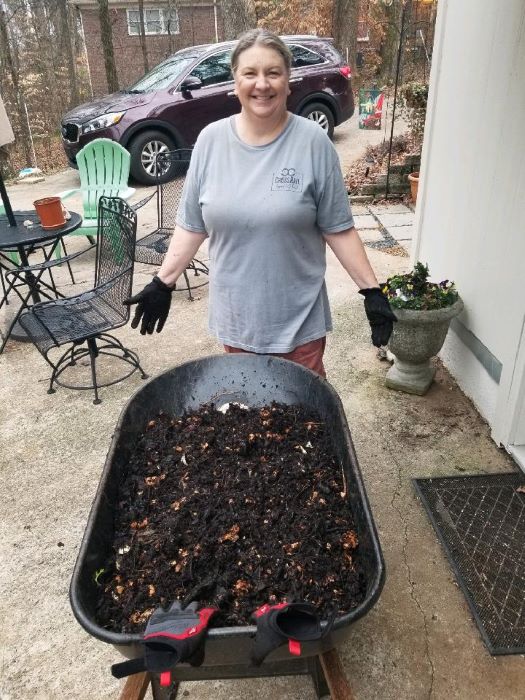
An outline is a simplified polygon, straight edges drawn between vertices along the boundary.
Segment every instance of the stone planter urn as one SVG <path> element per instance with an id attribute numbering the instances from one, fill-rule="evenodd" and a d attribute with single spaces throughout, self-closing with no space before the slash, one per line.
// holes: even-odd
<path id="1" fill-rule="evenodd" d="M 438 354 L 444 343 L 451 320 L 463 310 L 463 301 L 459 298 L 454 304 L 440 309 L 429 310 L 393 309 L 398 321 L 394 325 L 394 329 L 388 345 L 389 349 L 394 356 L 394 363 L 387 373 L 385 382 L 387 387 L 398 390 L 419 395 L 424 395 L 432 382 L 436 371 L 430 362 L 430 358 Z"/>

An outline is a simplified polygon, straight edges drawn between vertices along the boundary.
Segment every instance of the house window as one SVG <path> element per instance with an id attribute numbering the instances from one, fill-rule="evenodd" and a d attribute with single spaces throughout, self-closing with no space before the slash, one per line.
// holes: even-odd
<path id="1" fill-rule="evenodd" d="M 173 34 L 179 33 L 179 22 L 177 12 L 175 8 L 144 8 L 144 26 L 146 35 Z M 138 9 L 127 9 L 127 15 L 128 31 L 129 35 L 136 36 L 140 35 L 140 18 Z"/>

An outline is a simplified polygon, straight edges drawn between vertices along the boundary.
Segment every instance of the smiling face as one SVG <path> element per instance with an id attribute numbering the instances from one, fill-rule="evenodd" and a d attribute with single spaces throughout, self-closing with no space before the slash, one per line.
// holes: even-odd
<path id="1" fill-rule="evenodd" d="M 273 49 L 256 44 L 240 53 L 237 66 L 234 73 L 236 93 L 240 101 L 243 113 L 249 117 L 259 119 L 268 119 L 277 121 L 283 118 L 286 113 L 286 105 L 287 97 L 290 93 L 288 81 L 289 75 L 282 56 Z"/>

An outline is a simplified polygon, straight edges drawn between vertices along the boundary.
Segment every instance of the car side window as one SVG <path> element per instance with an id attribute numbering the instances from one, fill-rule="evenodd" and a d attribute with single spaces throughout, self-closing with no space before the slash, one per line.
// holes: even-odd
<path id="1" fill-rule="evenodd" d="M 233 80 L 230 64 L 230 51 L 215 54 L 206 58 L 193 69 L 189 76 L 200 78 L 203 87 Z"/>
<path id="2" fill-rule="evenodd" d="M 290 47 L 292 54 L 292 67 L 301 67 L 323 63 L 324 59 L 318 54 L 302 46 L 296 45 L 291 45 Z"/>

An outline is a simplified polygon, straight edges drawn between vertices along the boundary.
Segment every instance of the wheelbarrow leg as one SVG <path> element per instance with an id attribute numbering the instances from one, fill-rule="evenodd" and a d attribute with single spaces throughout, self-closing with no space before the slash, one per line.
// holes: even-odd
<path id="1" fill-rule="evenodd" d="M 135 674 L 128 677 L 119 699 L 120 700 L 142 700 L 145 696 L 151 679 L 149 673 L 145 672 L 143 673 Z"/>
<path id="2" fill-rule="evenodd" d="M 320 654 L 319 658 L 322 669 L 332 700 L 356 700 L 353 694 L 347 679 L 338 653 L 336 649 L 331 650 Z"/>
<path id="3" fill-rule="evenodd" d="M 176 681 L 172 682 L 169 687 L 161 687 L 158 676 L 152 676 L 147 672 L 135 674 L 128 678 L 120 696 L 119 700 L 143 700 L 151 682 L 151 689 L 154 700 L 175 700 L 177 695 L 180 684 Z"/>

